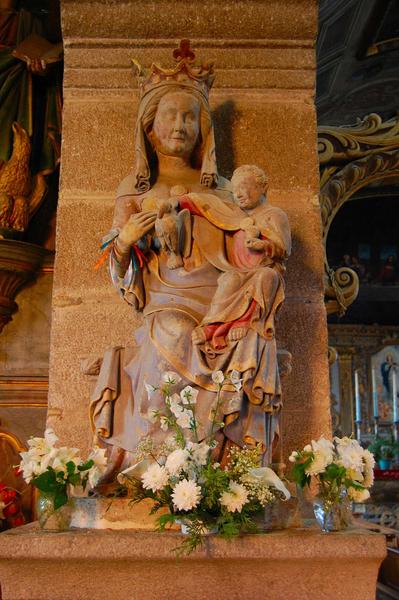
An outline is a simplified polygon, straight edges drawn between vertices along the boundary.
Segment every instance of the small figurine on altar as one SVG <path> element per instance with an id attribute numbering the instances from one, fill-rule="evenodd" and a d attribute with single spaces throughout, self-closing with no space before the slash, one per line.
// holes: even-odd
<path id="1" fill-rule="evenodd" d="M 284 262 L 290 251 L 290 235 L 287 217 L 280 209 L 271 206 L 267 201 L 268 178 L 265 172 L 256 165 L 242 165 L 235 170 L 231 179 L 234 201 L 246 216 L 239 222 L 239 228 L 232 235 L 230 252 L 235 269 L 224 273 L 219 277 L 217 289 L 209 309 L 200 326 L 195 329 L 192 335 L 193 343 L 200 344 L 210 341 L 213 348 L 222 348 L 229 343 L 244 338 L 252 325 L 259 330 L 259 311 L 265 308 L 263 305 L 265 298 L 274 298 L 278 289 L 283 283 L 282 276 L 285 270 Z M 235 319 L 231 319 L 232 301 L 236 299 L 237 307 L 242 306 L 248 298 L 252 299 L 247 309 Z M 274 328 L 270 322 L 271 326 L 257 332 L 267 338 L 274 336 Z"/>

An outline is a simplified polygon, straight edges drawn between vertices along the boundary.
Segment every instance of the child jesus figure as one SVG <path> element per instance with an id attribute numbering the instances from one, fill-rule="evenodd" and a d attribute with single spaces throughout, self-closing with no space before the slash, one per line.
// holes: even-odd
<path id="1" fill-rule="evenodd" d="M 207 314 L 200 325 L 193 331 L 192 338 L 194 344 L 206 344 L 216 350 L 224 347 L 245 337 L 250 329 L 267 339 L 274 339 L 274 317 L 284 298 L 284 286 L 283 275 L 285 271 L 284 263 L 291 250 L 290 230 L 287 217 L 281 209 L 271 206 L 267 200 L 268 179 L 264 171 L 255 165 L 243 165 L 235 170 L 231 178 L 234 200 L 243 213 L 243 217 L 236 230 L 228 235 L 227 248 L 231 269 L 222 273 L 218 280 L 218 285 Z"/>

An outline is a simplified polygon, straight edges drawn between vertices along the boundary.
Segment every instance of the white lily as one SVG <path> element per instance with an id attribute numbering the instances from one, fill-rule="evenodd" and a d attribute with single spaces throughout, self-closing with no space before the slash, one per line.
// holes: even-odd
<path id="1" fill-rule="evenodd" d="M 135 479 L 140 480 L 142 476 L 149 466 L 155 463 L 155 459 L 149 458 L 151 459 L 144 459 L 138 462 L 122 471 L 118 474 L 117 479 L 119 483 L 124 484 L 125 478 L 130 479 Z"/>
<path id="2" fill-rule="evenodd" d="M 249 476 L 258 483 L 261 483 L 268 486 L 272 486 L 282 493 L 285 497 L 285 500 L 289 500 L 291 496 L 290 492 L 285 486 L 281 480 L 273 470 L 267 467 L 262 467 L 258 468 L 252 469 L 249 472 Z"/>

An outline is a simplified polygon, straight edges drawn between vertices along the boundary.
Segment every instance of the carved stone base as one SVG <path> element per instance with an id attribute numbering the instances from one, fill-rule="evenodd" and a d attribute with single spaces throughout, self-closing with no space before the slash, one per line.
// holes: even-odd
<path id="1" fill-rule="evenodd" d="M 5 325 L 11 321 L 12 315 L 18 308 L 15 299 L 17 294 L 25 284 L 33 278 L 44 257 L 48 254 L 48 250 L 36 245 L 10 239 L 0 239 L 0 334 Z"/>
<path id="2" fill-rule="evenodd" d="M 78 530 L 61 533 L 41 532 L 34 523 L 0 534 L 0 580 L 3 600 L 76 600 L 85 599 L 98 600 L 106 598 L 114 600 L 203 600 L 214 598 L 221 600 L 238 600 L 244 598 L 276 600 L 306 600 L 310 598 L 328 600 L 374 600 L 378 568 L 386 553 L 384 536 L 358 530 L 326 535 L 315 529 L 300 529 L 254 535 L 244 535 L 233 541 L 224 540 L 212 535 L 207 536 L 204 547 L 191 555 L 177 560 L 174 550 L 185 538 L 178 532 L 157 533 L 134 531 Z"/>

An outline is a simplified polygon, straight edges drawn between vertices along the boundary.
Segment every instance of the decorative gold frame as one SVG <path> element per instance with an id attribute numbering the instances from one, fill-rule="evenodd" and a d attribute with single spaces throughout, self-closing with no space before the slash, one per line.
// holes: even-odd
<path id="1" fill-rule="evenodd" d="M 321 172 L 320 187 L 320 200 L 325 256 L 325 303 L 328 314 L 336 313 L 343 315 L 349 306 L 357 297 L 359 286 L 358 276 L 352 269 L 345 267 L 339 268 L 335 271 L 329 266 L 326 250 L 327 237 L 332 221 L 341 207 L 359 190 L 372 183 L 399 182 L 399 123 L 398 116 L 384 123 L 378 114 L 370 114 L 352 127 L 319 127 L 318 132 L 318 147 Z"/>
<path id="2" fill-rule="evenodd" d="M 0 430 L 0 439 L 4 439 L 19 453 L 27 450 L 27 448 L 20 440 L 16 435 L 11 433 L 4 430 Z"/>

